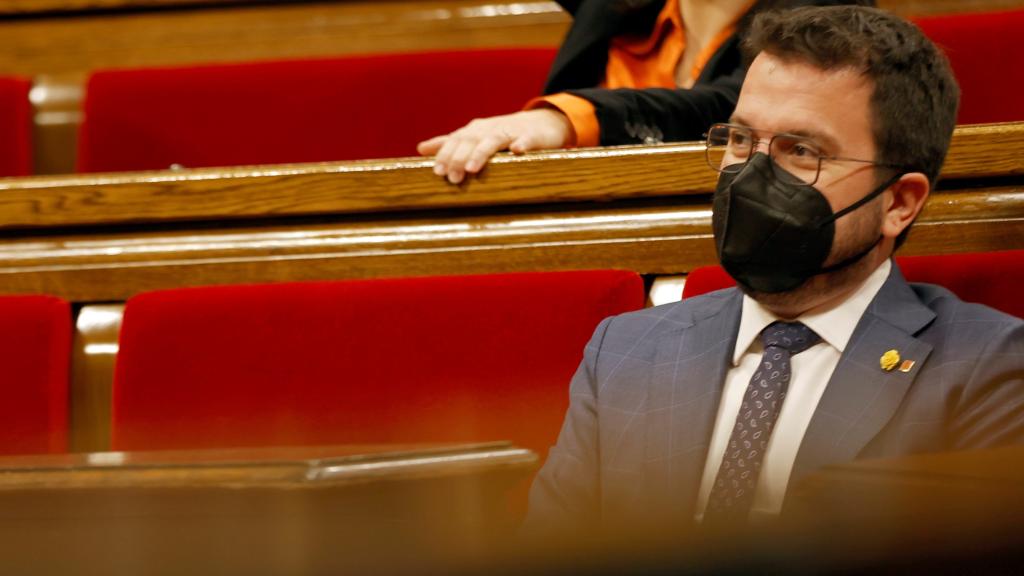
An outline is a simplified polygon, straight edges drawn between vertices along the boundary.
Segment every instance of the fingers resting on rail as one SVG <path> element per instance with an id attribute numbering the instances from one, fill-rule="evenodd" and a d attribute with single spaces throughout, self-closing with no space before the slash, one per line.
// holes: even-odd
<path id="1" fill-rule="evenodd" d="M 495 153 L 506 149 L 518 154 L 527 151 L 560 148 L 570 145 L 574 136 L 572 125 L 564 114 L 554 109 L 543 108 L 475 120 L 449 134 L 435 137 L 418 144 L 417 149 L 421 155 L 435 155 L 434 173 L 446 177 L 453 184 L 459 184 L 467 174 L 477 174 Z"/>

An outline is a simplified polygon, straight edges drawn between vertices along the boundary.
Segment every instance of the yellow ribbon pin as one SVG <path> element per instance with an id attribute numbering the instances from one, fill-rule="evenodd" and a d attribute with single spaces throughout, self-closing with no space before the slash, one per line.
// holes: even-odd
<path id="1" fill-rule="evenodd" d="M 900 363 L 900 356 L 897 350 L 893 349 L 883 353 L 880 359 L 880 367 L 886 371 L 891 371 Z"/>

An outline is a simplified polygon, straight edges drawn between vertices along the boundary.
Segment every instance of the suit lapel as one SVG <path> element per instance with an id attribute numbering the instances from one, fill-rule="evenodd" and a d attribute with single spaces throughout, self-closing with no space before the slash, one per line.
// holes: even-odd
<path id="1" fill-rule="evenodd" d="M 677 330 L 666 334 L 658 342 L 649 399 L 652 410 L 648 419 L 646 455 L 647 479 L 662 485 L 648 486 L 652 504 L 663 507 L 669 502 L 670 510 L 665 510 L 674 521 L 684 525 L 692 521 L 694 507 L 725 377 L 735 345 L 741 310 L 742 296 L 738 290 L 733 289 L 703 298 L 694 310 L 691 319 Z"/>
<path id="2" fill-rule="evenodd" d="M 920 302 L 894 264 L 889 277 L 862 317 L 836 367 L 805 434 L 795 462 L 789 484 L 790 489 L 807 473 L 833 463 L 853 460 L 891 419 L 931 351 L 932 346 L 913 337 L 935 318 L 935 314 Z M 880 358 L 889 350 L 897 351 L 902 360 L 913 361 L 913 367 L 900 366 L 888 371 L 881 368 Z"/>

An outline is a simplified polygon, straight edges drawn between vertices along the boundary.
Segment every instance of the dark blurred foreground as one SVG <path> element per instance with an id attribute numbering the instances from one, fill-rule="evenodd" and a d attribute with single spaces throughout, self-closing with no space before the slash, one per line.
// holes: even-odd
<path id="1" fill-rule="evenodd" d="M 793 491 L 782 519 L 743 532 L 714 534 L 686 528 L 649 526 L 617 531 L 614 524 L 589 533 L 518 535 L 507 496 L 537 467 L 534 455 L 503 444 L 431 448 L 354 450 L 349 447 L 331 457 L 328 449 L 238 455 L 166 453 L 0 462 L 0 574 L 313 574 L 358 573 L 393 574 L 892 574 L 1024 574 L 1024 448 L 917 457 L 899 461 L 859 462 L 823 470 Z"/>

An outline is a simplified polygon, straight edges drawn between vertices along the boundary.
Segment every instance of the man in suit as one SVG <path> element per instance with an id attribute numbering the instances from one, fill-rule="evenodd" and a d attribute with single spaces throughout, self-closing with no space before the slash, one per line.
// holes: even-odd
<path id="1" fill-rule="evenodd" d="M 982 306 L 965 303 L 938 286 L 907 284 L 891 259 L 934 186 L 953 131 L 959 92 L 944 56 L 914 26 L 885 12 L 865 7 L 831 7 L 762 14 L 755 19 L 745 47 L 754 57 L 730 124 L 714 126 L 708 136 L 708 163 L 721 174 L 714 201 L 713 226 L 719 258 L 740 286 L 677 303 L 606 319 L 596 330 L 570 388 L 571 402 L 560 437 L 532 488 L 527 530 L 691 526 L 695 523 L 733 525 L 783 512 L 787 491 L 805 475 L 829 464 L 864 458 L 898 457 L 916 453 L 972 449 L 1024 441 L 1024 321 Z"/>

